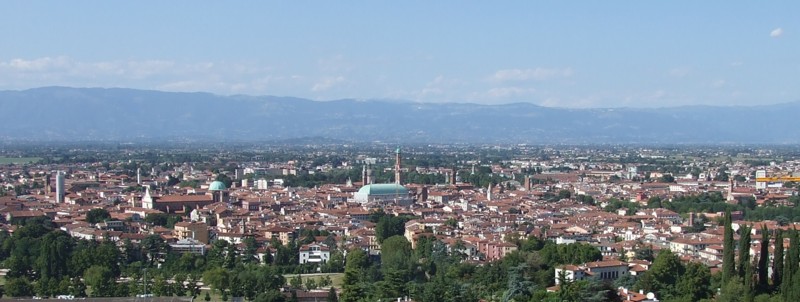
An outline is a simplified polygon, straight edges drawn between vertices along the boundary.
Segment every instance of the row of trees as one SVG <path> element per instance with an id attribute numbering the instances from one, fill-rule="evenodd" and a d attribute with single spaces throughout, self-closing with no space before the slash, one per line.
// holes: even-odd
<path id="1" fill-rule="evenodd" d="M 501 260 L 481 265 L 477 265 L 464 261 L 463 244 L 457 243 L 450 247 L 432 237 L 419 237 L 414 250 L 403 236 L 393 236 L 384 240 L 381 246 L 382 253 L 379 260 L 369 257 L 364 251 L 358 250 L 348 252 L 340 301 L 360 301 L 393 300 L 399 297 L 410 297 L 417 301 L 477 301 L 481 299 L 509 301 L 538 301 L 545 299 L 561 302 L 559 294 L 548 293 L 545 289 L 554 283 L 554 267 L 563 264 L 578 264 L 602 259 L 600 252 L 589 244 L 556 245 L 555 243 L 534 238 L 525 239 L 509 238 L 519 246 L 519 250 L 508 255 Z M 590 285 L 584 286 L 580 283 L 573 287 L 577 297 L 591 296 L 600 290 L 607 295 L 614 292 L 613 284 L 593 281 Z"/>
<path id="2" fill-rule="evenodd" d="M 242 249 L 225 241 L 215 241 L 206 255 L 172 253 L 167 243 L 158 235 L 147 236 L 138 243 L 125 240 L 119 244 L 109 241 L 79 240 L 58 229 L 47 218 L 30 219 L 11 235 L 0 231 L 0 262 L 8 271 L 6 277 L 5 294 L 16 297 L 33 296 L 52 296 L 70 294 L 79 297 L 90 295 L 98 297 L 129 296 L 146 293 L 162 296 L 198 296 L 200 280 L 213 285 L 214 289 L 225 296 L 242 296 L 252 300 L 260 293 L 275 291 L 284 284 L 283 274 L 318 271 L 316 266 L 298 264 L 298 247 L 312 240 L 321 232 L 304 232 L 300 240 L 284 245 L 275 240 L 268 244 L 276 256 L 268 253 L 264 260 L 257 258 L 256 251 L 262 246 L 251 237 L 246 238 Z M 329 261 L 319 268 L 325 272 L 341 272 L 344 268 L 344 256 L 335 251 Z M 95 216 L 102 217 L 102 213 L 97 212 Z"/>
<path id="3" fill-rule="evenodd" d="M 771 264 L 769 251 L 770 233 L 766 227 L 761 228 L 761 247 L 758 260 L 750 258 L 751 233 L 752 229 L 747 226 L 743 226 L 739 229 L 740 237 L 737 249 L 734 239 L 734 233 L 729 211 L 724 219 L 723 264 L 721 275 L 722 292 L 720 296 L 725 301 L 800 301 L 800 277 L 797 272 L 800 267 L 800 233 L 793 229 L 788 232 L 790 244 L 788 250 L 784 254 L 784 232 L 779 229 L 775 232 L 775 247 Z M 735 250 L 738 250 L 738 257 L 735 257 Z M 772 275 L 768 275 L 771 267 Z"/>

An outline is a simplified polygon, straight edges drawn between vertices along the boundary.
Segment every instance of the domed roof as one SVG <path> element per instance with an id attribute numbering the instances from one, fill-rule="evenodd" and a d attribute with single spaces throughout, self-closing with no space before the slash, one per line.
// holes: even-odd
<path id="1" fill-rule="evenodd" d="M 361 193 L 365 193 L 371 195 L 379 195 L 400 194 L 404 195 L 408 194 L 408 189 L 401 185 L 395 184 L 372 184 L 361 187 L 358 192 Z"/>
<path id="2" fill-rule="evenodd" d="M 225 190 L 227 189 L 225 185 L 222 181 L 213 181 L 209 186 L 208 190 L 211 191 L 220 191 Z"/>

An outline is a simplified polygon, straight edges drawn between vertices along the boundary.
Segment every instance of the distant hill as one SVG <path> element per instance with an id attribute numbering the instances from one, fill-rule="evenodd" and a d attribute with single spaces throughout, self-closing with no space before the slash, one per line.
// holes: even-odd
<path id="1" fill-rule="evenodd" d="M 401 142 L 526 143 L 560 143 L 579 144 L 602 143 L 764 143 L 793 144 L 800 143 L 800 133 L 797 129 L 800 102 L 755 107 L 724 107 L 698 106 L 650 109 L 619 108 L 607 109 L 572 109 L 544 107 L 526 103 L 487 105 L 456 103 L 428 103 L 342 100 L 321 102 L 298 98 L 266 96 L 220 96 L 207 93 L 181 93 L 126 89 L 46 87 L 21 91 L 0 91 L 0 139 L 48 141 L 91 140 L 179 140 L 183 139 L 221 141 L 307 141 L 310 136 L 336 141 L 365 142 L 376 141 Z"/>

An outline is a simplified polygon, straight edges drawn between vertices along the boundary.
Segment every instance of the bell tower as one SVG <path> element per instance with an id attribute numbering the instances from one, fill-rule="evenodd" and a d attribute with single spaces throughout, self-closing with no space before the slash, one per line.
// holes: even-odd
<path id="1" fill-rule="evenodd" d="M 396 154 L 395 173 L 395 182 L 396 184 L 401 185 L 402 184 L 401 179 L 401 149 L 398 147 L 396 150 Z"/>

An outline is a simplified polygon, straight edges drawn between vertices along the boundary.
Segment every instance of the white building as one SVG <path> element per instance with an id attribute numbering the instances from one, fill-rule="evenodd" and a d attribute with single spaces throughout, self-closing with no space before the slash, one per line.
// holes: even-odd
<path id="1" fill-rule="evenodd" d="M 313 244 L 303 245 L 299 250 L 299 264 L 310 263 L 323 263 L 327 262 L 330 258 L 330 250 L 327 246 L 319 244 L 311 243 Z"/>
<path id="2" fill-rule="evenodd" d="M 56 203 L 64 203 L 65 191 L 65 177 L 64 172 L 60 171 L 56 171 Z"/>
<path id="3" fill-rule="evenodd" d="M 564 279 L 568 281 L 578 281 L 590 277 L 595 277 L 601 280 L 615 280 L 625 275 L 629 274 L 629 265 L 624 262 L 613 260 L 606 261 L 599 261 L 587 263 L 581 266 L 569 265 L 562 266 L 555 269 L 555 283 L 560 284 L 559 276 L 563 273 L 564 275 Z"/>
<path id="4" fill-rule="evenodd" d="M 197 240 L 190 238 L 186 238 L 177 241 L 176 243 L 169 244 L 171 248 L 171 251 L 179 253 L 190 253 L 200 255 L 204 255 L 206 252 L 206 248 L 205 244 Z"/>

